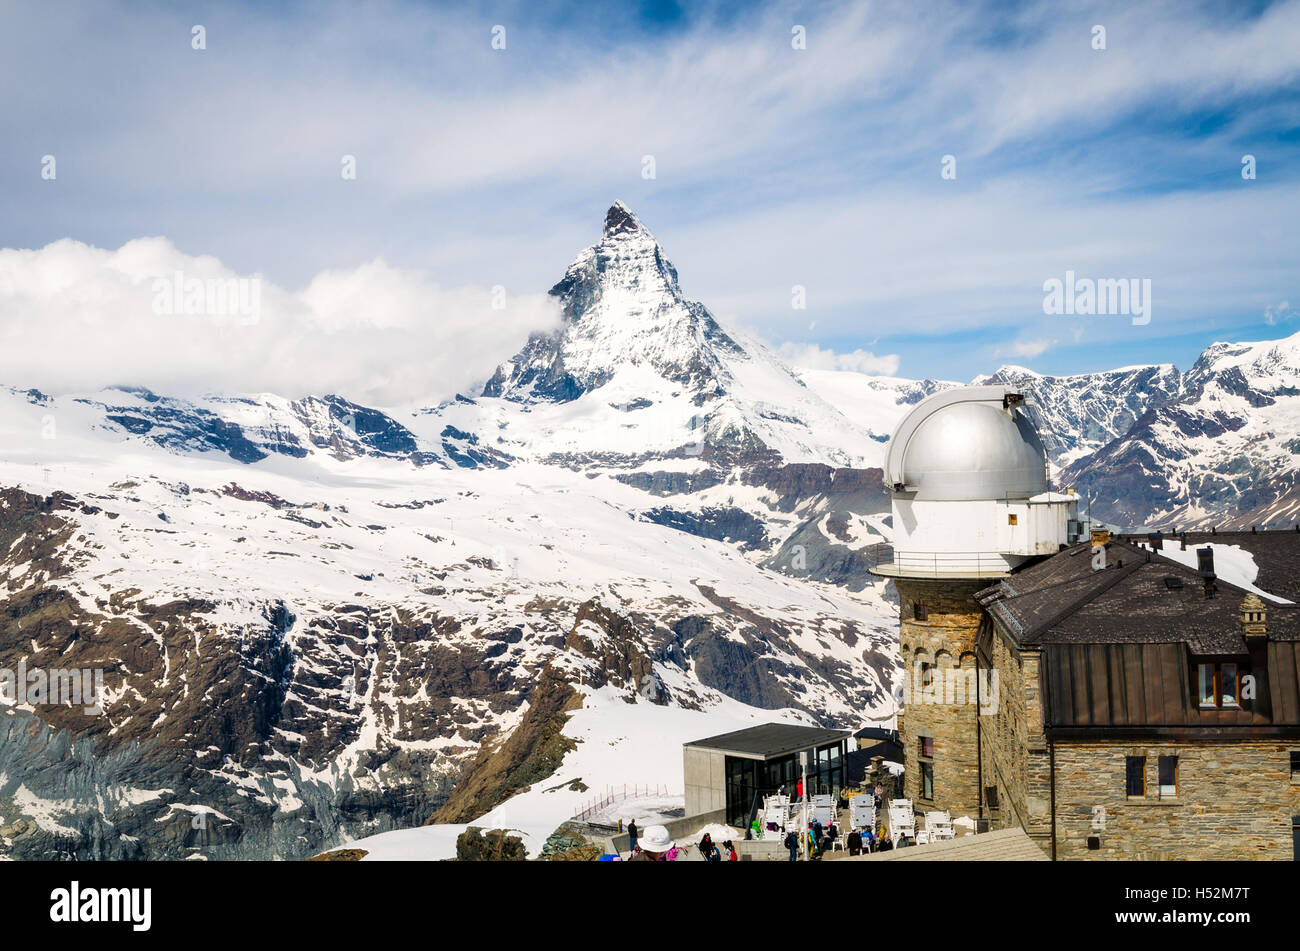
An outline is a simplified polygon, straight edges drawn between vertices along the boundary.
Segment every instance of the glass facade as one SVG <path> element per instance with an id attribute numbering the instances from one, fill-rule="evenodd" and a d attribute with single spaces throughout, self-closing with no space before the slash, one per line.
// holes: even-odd
<path id="1" fill-rule="evenodd" d="M 745 824 L 756 800 L 761 808 L 761 798 L 782 792 L 794 800 L 799 798 L 802 773 L 798 752 L 763 760 L 726 756 L 725 761 L 726 811 L 728 824 L 741 826 Z M 844 740 L 809 750 L 808 791 L 810 795 L 828 794 L 838 798 L 844 786 Z"/>

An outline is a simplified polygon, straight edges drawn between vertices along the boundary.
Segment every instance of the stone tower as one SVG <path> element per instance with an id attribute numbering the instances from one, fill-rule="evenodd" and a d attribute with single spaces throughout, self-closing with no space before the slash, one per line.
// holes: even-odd
<path id="1" fill-rule="evenodd" d="M 983 611 L 974 595 L 1034 557 L 1051 554 L 1082 538 L 1075 495 L 1050 492 L 1043 445 L 1025 408 L 1025 396 L 1018 389 L 999 385 L 956 388 L 927 397 L 909 412 L 893 435 L 885 468 L 885 482 L 891 493 L 894 559 L 872 571 L 895 582 L 900 604 L 900 652 L 905 668 L 900 736 L 904 748 L 905 792 L 920 813 L 930 809 L 950 810 L 954 817 L 981 815 L 978 733 L 981 702 L 986 710 L 996 696 L 989 690 L 988 672 L 978 670 L 976 643 Z"/>

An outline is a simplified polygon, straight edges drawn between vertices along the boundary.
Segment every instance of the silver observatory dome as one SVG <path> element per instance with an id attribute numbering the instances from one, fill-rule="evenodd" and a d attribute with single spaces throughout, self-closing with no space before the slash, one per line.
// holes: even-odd
<path id="1" fill-rule="evenodd" d="M 972 500 L 1025 499 L 1048 490 L 1045 448 L 1024 407 L 1024 396 L 1015 388 L 998 385 L 961 387 L 935 394 L 918 403 L 903 419 L 891 440 L 885 467 L 885 485 L 918 500 Z"/>

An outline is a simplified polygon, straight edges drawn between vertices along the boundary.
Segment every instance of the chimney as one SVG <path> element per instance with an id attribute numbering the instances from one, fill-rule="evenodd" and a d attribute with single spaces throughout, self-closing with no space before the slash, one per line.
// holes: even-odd
<path id="1" fill-rule="evenodd" d="M 1249 642 L 1267 639 L 1266 616 L 1266 610 L 1263 602 L 1257 595 L 1250 593 L 1242 601 L 1240 611 L 1242 635 Z"/>
<path id="2" fill-rule="evenodd" d="M 1214 552 L 1212 547 L 1208 547 L 1197 549 L 1198 570 L 1202 577 L 1215 577 Z"/>
<path id="3" fill-rule="evenodd" d="M 1181 536 L 1181 546 L 1180 550 L 1187 551 L 1187 543 L 1186 532 L 1183 532 Z"/>
<path id="4" fill-rule="evenodd" d="M 1163 534 L 1159 531 L 1148 534 L 1148 540 L 1151 550 L 1156 551 L 1162 550 L 1162 544 Z"/>
<path id="5" fill-rule="evenodd" d="M 1212 547 L 1208 547 L 1197 549 L 1198 571 L 1204 581 L 1205 599 L 1212 599 L 1216 597 L 1217 591 L 1217 584 L 1214 563 L 1214 553 Z"/>

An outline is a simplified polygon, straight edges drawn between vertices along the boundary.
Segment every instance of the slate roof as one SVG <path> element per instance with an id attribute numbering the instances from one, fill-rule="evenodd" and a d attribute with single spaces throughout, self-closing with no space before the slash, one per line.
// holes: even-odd
<path id="1" fill-rule="evenodd" d="M 1224 545 L 1236 545 L 1252 553 L 1259 572 L 1254 584 L 1262 590 L 1300 604 L 1300 532 L 1279 530 L 1254 533 L 1246 532 L 1185 532 L 1188 550 L 1210 543 Z M 1164 546 L 1180 546 L 1182 535 L 1169 535 L 1164 538 Z"/>
<path id="2" fill-rule="evenodd" d="M 851 731 L 775 723 L 770 723 L 684 743 L 688 747 L 698 747 L 727 752 L 749 757 L 768 758 L 832 743 L 843 739 L 851 735 Z"/>
<path id="3" fill-rule="evenodd" d="M 1248 592 L 1219 578 L 1216 598 L 1206 599 L 1202 579 L 1196 570 L 1124 541 L 1113 541 L 1106 547 L 1107 568 L 1093 571 L 1090 544 L 1079 545 L 1023 569 L 976 595 L 1005 631 L 1022 647 L 1055 644 L 1185 643 L 1194 654 L 1236 654 L 1246 650 L 1240 631 L 1240 605 Z M 1300 601 L 1295 575 L 1300 563 L 1300 533 L 1278 532 L 1254 536 L 1255 541 L 1268 535 L 1276 536 L 1264 547 L 1257 586 L 1285 598 L 1291 590 Z M 1266 602 L 1269 640 L 1300 641 L 1300 607 Z M 1182 586 L 1171 587 L 1165 579 L 1173 579 Z M 1227 536 L 1221 533 L 1214 539 L 1221 543 Z M 1237 544 L 1240 536 L 1227 543 Z"/>
<path id="4" fill-rule="evenodd" d="M 1002 631 L 1022 648 L 1040 649 L 1045 724 L 1050 730 L 1179 731 L 1229 735 L 1243 728 L 1294 731 L 1300 726 L 1300 605 L 1281 605 L 1267 601 L 1267 643 L 1249 647 L 1241 633 L 1240 606 L 1248 591 L 1218 578 L 1216 598 L 1208 598 L 1199 572 L 1122 538 L 1108 544 L 1105 569 L 1093 570 L 1090 544 L 1079 545 L 1024 568 L 978 593 L 977 598 Z M 1188 534 L 1188 549 L 1210 542 L 1239 545 L 1254 554 L 1260 572 L 1254 583 L 1265 592 L 1300 601 L 1300 533 L 1289 532 Z M 1265 676 L 1258 699 L 1242 709 L 1202 709 L 1195 703 L 1194 664 L 1218 660 L 1240 662 Z M 1165 537 L 1164 546 L 1182 545 L 1179 538 Z"/>

